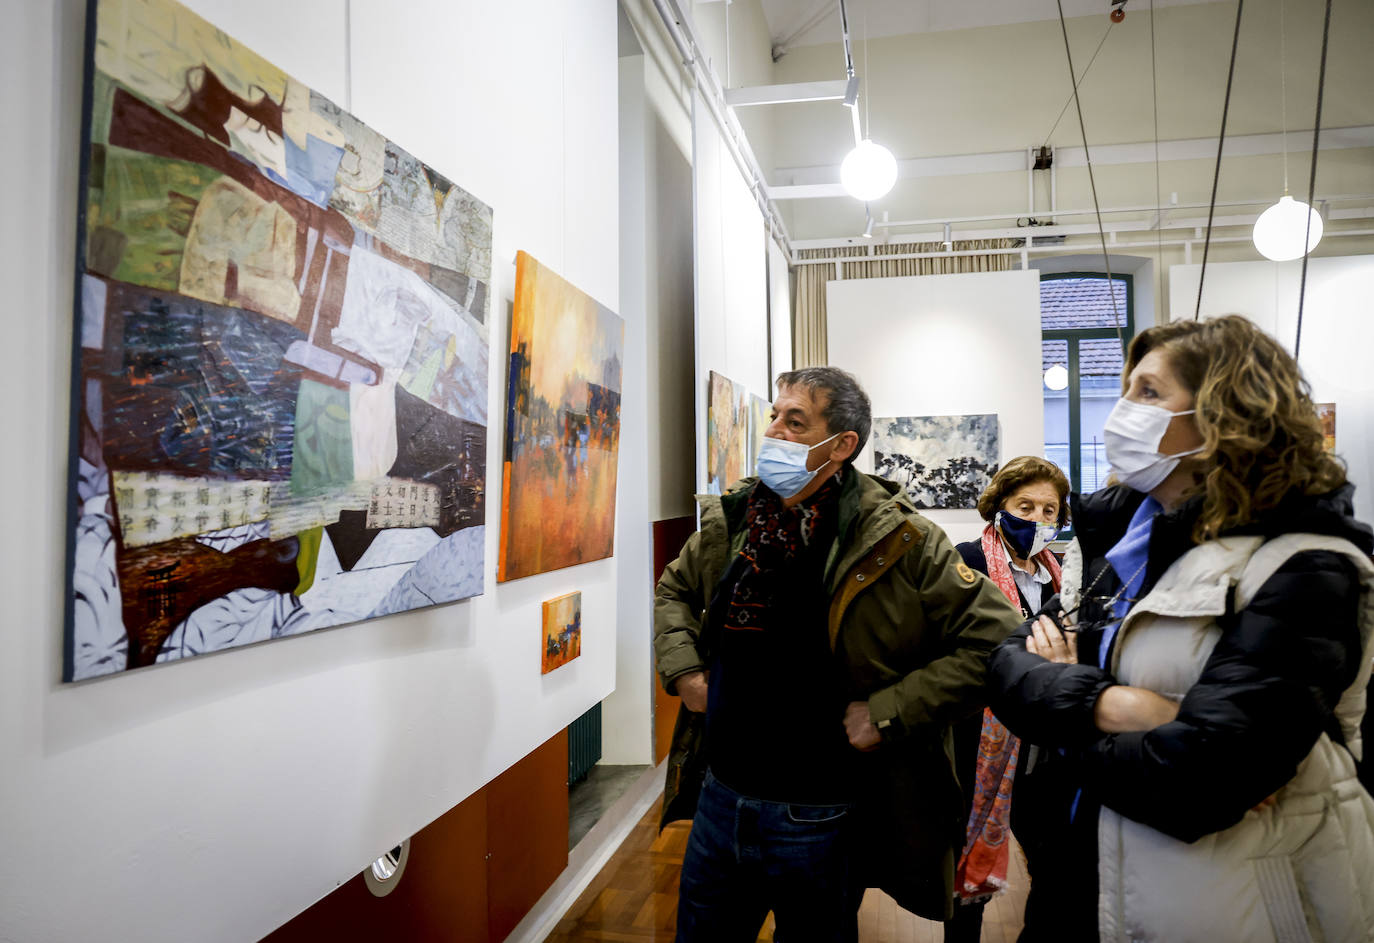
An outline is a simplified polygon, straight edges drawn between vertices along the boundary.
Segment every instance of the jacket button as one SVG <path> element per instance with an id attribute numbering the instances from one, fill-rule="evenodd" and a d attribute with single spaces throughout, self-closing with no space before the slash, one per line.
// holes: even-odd
<path id="1" fill-rule="evenodd" d="M 884 557 L 878 556 L 875 561 L 876 565 L 880 566 L 884 565 L 885 561 Z"/>
<path id="2" fill-rule="evenodd" d="M 903 538 L 904 542 L 908 542 L 912 539 L 910 533 L 904 533 Z"/>
<path id="3" fill-rule="evenodd" d="M 858 582 L 862 582 L 866 579 L 865 574 L 859 573 L 855 575 Z"/>

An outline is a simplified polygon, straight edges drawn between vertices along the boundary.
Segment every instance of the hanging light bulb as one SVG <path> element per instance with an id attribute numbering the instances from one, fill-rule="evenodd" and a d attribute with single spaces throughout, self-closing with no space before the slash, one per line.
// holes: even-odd
<path id="1" fill-rule="evenodd" d="M 841 182 L 847 192 L 856 199 L 867 202 L 881 198 L 891 190 L 897 178 L 898 169 L 896 161 L 890 151 L 869 139 L 864 139 L 847 155 L 841 166 Z"/>
<path id="2" fill-rule="evenodd" d="M 1067 369 L 1063 366 L 1058 364 L 1054 364 L 1044 372 L 1044 384 L 1048 389 L 1056 391 L 1064 390 L 1068 385 L 1069 378 Z"/>
<path id="3" fill-rule="evenodd" d="M 1298 259 L 1316 247 L 1322 237 L 1324 226 L 1321 216 L 1306 203 L 1294 200 L 1288 193 L 1287 136 L 1286 125 L 1286 29 L 1285 2 L 1280 1 L 1280 57 L 1281 123 L 1283 147 L 1283 174 L 1284 194 L 1279 201 L 1261 214 L 1253 227 L 1252 238 L 1257 250 L 1265 257 L 1274 261 L 1286 261 Z"/>
<path id="4" fill-rule="evenodd" d="M 1321 216 L 1307 204 L 1285 194 L 1278 202 L 1263 212 L 1255 223 L 1252 236 L 1257 250 L 1267 258 L 1276 261 L 1286 261 L 1299 258 L 1316 247 L 1323 234 L 1324 226 Z M 1304 235 L 1306 235 L 1306 246 L 1304 249 Z"/>

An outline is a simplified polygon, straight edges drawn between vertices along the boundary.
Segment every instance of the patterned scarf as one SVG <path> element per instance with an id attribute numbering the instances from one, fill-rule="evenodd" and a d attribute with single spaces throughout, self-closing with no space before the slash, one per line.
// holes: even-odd
<path id="1" fill-rule="evenodd" d="M 1010 848 L 1006 841 L 1012 790 L 1019 749 L 1019 740 L 1006 729 L 989 710 L 985 709 L 978 751 L 974 798 L 966 830 L 966 844 L 956 870 L 956 895 L 963 900 L 986 899 L 1006 886 Z M 989 576 L 1014 606 L 1020 608 L 1020 598 L 1003 543 L 994 524 L 988 523 L 981 540 Z M 1047 547 L 1033 559 L 1048 569 L 1054 591 L 1059 591 L 1062 577 L 1058 561 Z"/>
<path id="2" fill-rule="evenodd" d="M 746 540 L 739 554 L 748 562 L 733 589 L 724 624 L 726 630 L 762 631 L 770 627 L 780 593 L 796 574 L 787 571 L 811 551 L 825 545 L 825 539 L 836 527 L 841 478 L 844 473 L 843 468 L 831 477 L 809 498 L 791 509 L 785 508 L 781 498 L 761 483 L 755 486 L 749 498 L 746 513 Z"/>

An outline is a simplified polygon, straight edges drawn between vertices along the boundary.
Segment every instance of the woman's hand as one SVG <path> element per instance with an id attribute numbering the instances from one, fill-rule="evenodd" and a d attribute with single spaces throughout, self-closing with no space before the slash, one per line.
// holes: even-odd
<path id="1" fill-rule="evenodd" d="M 1094 721 L 1099 730 L 1107 734 L 1150 730 L 1174 720 L 1179 712 L 1179 704 L 1148 689 L 1122 685 L 1114 685 L 1103 690 L 1094 706 Z"/>
<path id="2" fill-rule="evenodd" d="M 1052 662 L 1062 664 L 1077 664 L 1076 644 L 1047 616 L 1041 615 L 1032 625 L 1032 634 L 1026 638 L 1026 651 L 1045 658 Z"/>

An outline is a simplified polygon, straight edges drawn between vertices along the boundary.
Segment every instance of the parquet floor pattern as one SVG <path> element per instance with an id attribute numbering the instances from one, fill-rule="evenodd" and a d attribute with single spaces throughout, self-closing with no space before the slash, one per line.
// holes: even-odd
<path id="1" fill-rule="evenodd" d="M 659 834 L 656 828 L 661 806 L 656 802 L 548 937 L 546 943 L 573 943 L 577 941 L 606 941 L 610 943 L 654 943 L 673 940 L 680 869 L 690 827 L 688 823 L 675 823 Z M 890 897 L 873 888 L 866 894 L 858 917 L 861 943 L 942 943 L 942 925 L 915 916 L 897 906 Z M 986 905 L 982 936 L 983 943 L 1013 943 L 1021 930 L 1027 880 L 1019 848 L 1013 850 L 1008 890 Z M 757 940 L 773 943 L 773 921 L 770 914 Z"/>

